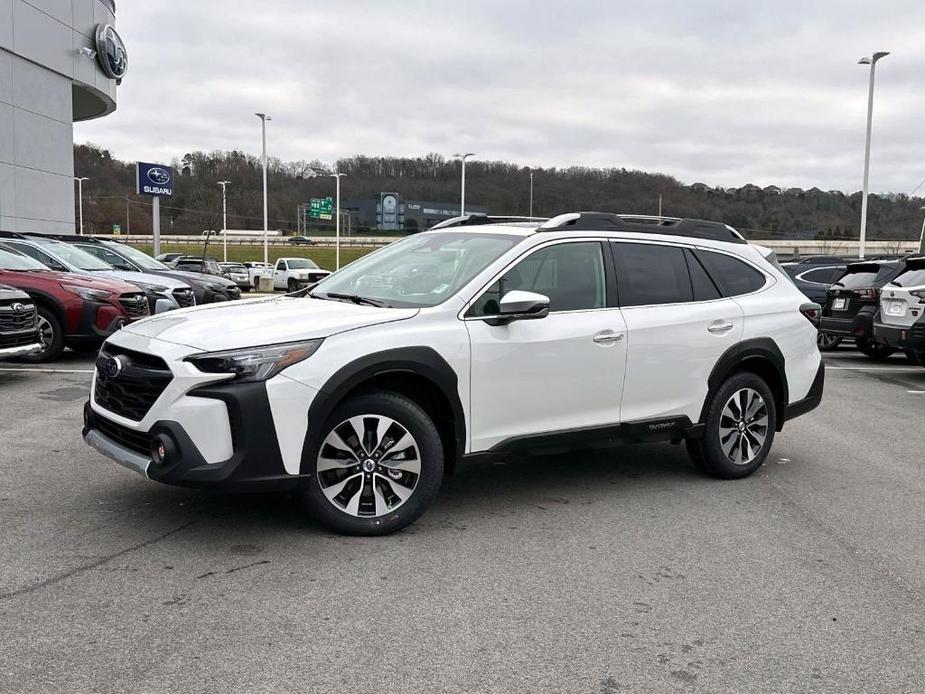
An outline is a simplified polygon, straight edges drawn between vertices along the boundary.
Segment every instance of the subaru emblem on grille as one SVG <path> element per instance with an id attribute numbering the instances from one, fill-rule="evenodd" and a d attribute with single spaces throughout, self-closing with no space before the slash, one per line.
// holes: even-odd
<path id="1" fill-rule="evenodd" d="M 101 365 L 101 369 L 106 376 L 110 378 L 117 378 L 122 371 L 124 366 L 122 360 L 118 357 L 106 356 Z"/>
<path id="2" fill-rule="evenodd" d="M 14 303 L 11 307 L 14 313 L 19 314 L 23 314 L 27 312 L 27 308 L 24 304 L 20 303 Z"/>

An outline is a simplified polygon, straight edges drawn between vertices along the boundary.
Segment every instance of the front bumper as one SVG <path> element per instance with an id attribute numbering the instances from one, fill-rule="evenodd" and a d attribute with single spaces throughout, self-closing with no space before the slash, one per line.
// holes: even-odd
<path id="1" fill-rule="evenodd" d="M 200 488 L 219 488 L 230 491 L 261 491 L 297 489 L 305 484 L 304 476 L 289 474 L 283 464 L 265 384 L 210 385 L 190 392 L 192 397 L 222 400 L 227 408 L 232 436 L 232 454 L 227 459 L 209 463 L 183 424 L 167 419 L 159 419 L 144 432 L 121 424 L 94 410 L 90 402 L 85 403 L 83 437 L 86 443 L 110 459 L 153 480 L 171 485 Z M 169 456 L 162 462 L 156 462 L 152 452 L 157 442 L 168 441 Z"/>
<path id="2" fill-rule="evenodd" d="M 28 344 L 6 347 L 0 347 L 0 359 L 8 359 L 36 354 L 42 351 L 42 344 L 37 340 Z M 0 344 L 2 344 L 2 338 L 0 338 Z"/>

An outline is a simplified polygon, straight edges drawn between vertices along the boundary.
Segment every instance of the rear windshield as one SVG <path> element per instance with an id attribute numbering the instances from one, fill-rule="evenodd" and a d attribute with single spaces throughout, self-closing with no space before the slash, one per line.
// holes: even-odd
<path id="1" fill-rule="evenodd" d="M 921 267 L 919 268 L 909 269 L 898 276 L 893 282 L 893 284 L 903 287 L 911 287 L 925 285 L 925 267 Z"/>
<path id="2" fill-rule="evenodd" d="M 833 286 L 851 289 L 876 287 L 884 284 L 895 274 L 896 270 L 894 266 L 865 266 L 854 269 L 849 268 L 846 272 Z"/>

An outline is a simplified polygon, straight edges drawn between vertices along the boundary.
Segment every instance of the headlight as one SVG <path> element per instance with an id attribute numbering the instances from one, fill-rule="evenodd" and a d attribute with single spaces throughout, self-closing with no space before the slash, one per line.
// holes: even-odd
<path id="1" fill-rule="evenodd" d="M 105 290 L 66 284 L 62 284 L 61 287 L 65 290 L 80 297 L 85 300 L 91 301 L 96 300 L 104 300 L 112 297 L 112 292 Z"/>
<path id="2" fill-rule="evenodd" d="M 268 380 L 284 369 L 308 358 L 317 350 L 323 340 L 319 339 L 307 341 L 200 354 L 188 357 L 184 360 L 191 363 L 199 370 L 208 373 L 226 373 L 235 375 L 234 382 L 256 382 Z"/>

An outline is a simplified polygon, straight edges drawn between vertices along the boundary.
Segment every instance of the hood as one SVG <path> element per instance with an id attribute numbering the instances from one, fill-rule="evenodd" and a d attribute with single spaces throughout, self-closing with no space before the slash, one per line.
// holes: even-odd
<path id="1" fill-rule="evenodd" d="M 183 270 L 172 270 L 173 276 L 190 276 L 194 281 L 202 283 L 211 283 L 223 286 L 234 286 L 235 283 L 222 276 Z"/>
<path id="2" fill-rule="evenodd" d="M 105 290 L 118 294 L 128 293 L 137 294 L 139 291 L 138 287 L 116 279 L 101 275 L 92 276 L 78 273 L 52 271 L 52 270 L 37 272 L 19 272 L 7 271 L 0 269 L 0 281 L 20 287 L 24 284 L 37 287 L 41 284 L 49 281 L 59 283 Z"/>
<path id="3" fill-rule="evenodd" d="M 23 300 L 28 299 L 28 295 L 24 292 L 8 285 L 0 284 L 0 300 L 17 300 L 15 299 Z"/>
<path id="4" fill-rule="evenodd" d="M 348 330 L 376 324 L 411 318 L 419 312 L 416 308 L 382 308 L 358 305 L 345 302 L 306 298 L 281 297 L 212 304 L 168 312 L 122 328 L 129 332 L 206 351 L 234 349 L 325 337 Z"/>
<path id="5" fill-rule="evenodd" d="M 106 270 L 99 273 L 101 275 L 121 280 L 138 286 L 138 283 L 149 285 L 156 285 L 166 287 L 170 290 L 177 289 L 189 288 L 188 283 L 164 275 L 140 272 L 115 270 Z"/>

